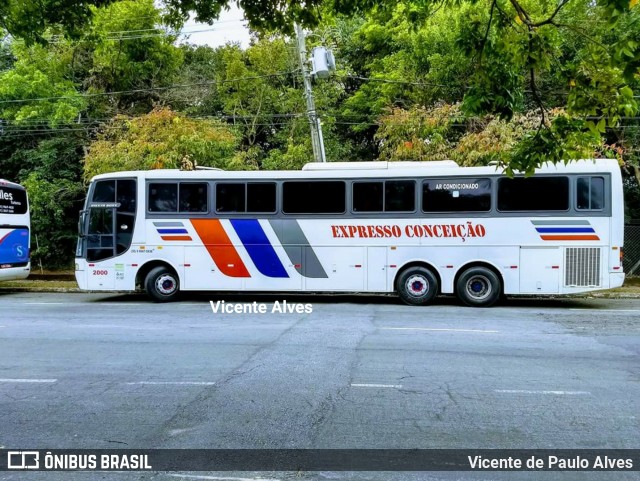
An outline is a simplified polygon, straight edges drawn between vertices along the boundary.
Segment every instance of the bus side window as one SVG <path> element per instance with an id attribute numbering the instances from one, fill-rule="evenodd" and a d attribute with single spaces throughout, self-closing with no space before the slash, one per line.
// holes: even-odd
<path id="1" fill-rule="evenodd" d="M 562 176 L 524 177 L 509 178 L 499 178 L 498 183 L 498 210 L 503 212 L 516 211 L 567 211 L 569 207 L 569 178 Z"/>
<path id="2" fill-rule="evenodd" d="M 246 211 L 245 200 L 245 183 L 216 183 L 216 212 L 223 213 L 227 212 L 234 213 L 242 213 Z"/>
<path id="3" fill-rule="evenodd" d="M 283 194 L 282 209 L 285 214 L 341 214 L 345 212 L 346 208 L 346 183 L 343 181 L 285 181 L 283 184 Z"/>
<path id="4" fill-rule="evenodd" d="M 385 212 L 411 212 L 415 210 L 415 182 L 410 180 L 400 180 L 396 181 L 385 181 Z"/>
<path id="5" fill-rule="evenodd" d="M 578 210 L 602 210 L 604 207 L 604 177 L 581 177 L 577 179 L 576 206 Z"/>
<path id="6" fill-rule="evenodd" d="M 247 212 L 256 213 L 274 213 L 276 210 L 276 183 L 247 183 Z"/>
<path id="7" fill-rule="evenodd" d="M 204 183 L 181 183 L 179 190 L 179 212 L 198 212 L 202 213 L 208 211 L 208 184 Z"/>
<path id="8" fill-rule="evenodd" d="M 439 179 L 428 179 L 423 182 L 422 208 L 423 212 L 488 212 L 491 208 L 491 179 L 487 178 L 441 178 Z"/>
<path id="9" fill-rule="evenodd" d="M 177 212 L 177 183 L 153 183 L 149 185 L 148 208 L 150 212 Z"/>
<path id="10" fill-rule="evenodd" d="M 374 181 L 372 182 L 354 182 L 353 186 L 352 195 L 353 210 L 356 212 L 383 212 L 383 181 Z"/>

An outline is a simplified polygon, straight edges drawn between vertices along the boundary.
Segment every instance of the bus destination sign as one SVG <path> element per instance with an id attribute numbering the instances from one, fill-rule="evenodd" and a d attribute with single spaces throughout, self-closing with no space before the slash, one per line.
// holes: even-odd
<path id="1" fill-rule="evenodd" d="M 0 186 L 0 214 L 25 214 L 27 211 L 27 201 L 26 192 L 21 189 L 17 189 L 5 186 Z"/>

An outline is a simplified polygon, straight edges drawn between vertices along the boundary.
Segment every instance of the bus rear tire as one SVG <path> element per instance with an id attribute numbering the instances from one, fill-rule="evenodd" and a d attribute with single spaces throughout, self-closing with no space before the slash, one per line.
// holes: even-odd
<path id="1" fill-rule="evenodd" d="M 502 292 L 502 284 L 497 274 L 488 268 L 478 266 L 467 269 L 460 276 L 456 284 L 456 294 L 461 301 L 468 306 L 475 307 L 489 307 L 493 305 L 500 299 Z"/>
<path id="2" fill-rule="evenodd" d="M 167 302 L 175 300 L 179 294 L 179 280 L 174 271 L 166 267 L 159 266 L 152 269 L 145 278 L 145 289 L 148 295 L 156 302 Z"/>
<path id="3" fill-rule="evenodd" d="M 410 267 L 403 271 L 398 277 L 396 283 L 396 290 L 403 301 L 410 305 L 425 305 L 431 302 L 437 294 L 439 289 L 439 285 L 437 277 L 429 269 L 421 267 Z"/>

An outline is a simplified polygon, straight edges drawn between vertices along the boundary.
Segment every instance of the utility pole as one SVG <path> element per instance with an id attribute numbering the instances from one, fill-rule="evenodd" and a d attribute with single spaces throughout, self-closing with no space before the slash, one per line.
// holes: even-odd
<path id="1" fill-rule="evenodd" d="M 302 28 L 296 22 L 295 28 L 298 46 L 299 57 L 304 84 L 305 97 L 307 106 L 307 113 L 311 130 L 313 152 L 316 162 L 326 162 L 321 123 L 316 111 L 315 104 L 313 97 L 311 82 L 311 77 L 306 65 L 306 47 L 305 34 Z"/>

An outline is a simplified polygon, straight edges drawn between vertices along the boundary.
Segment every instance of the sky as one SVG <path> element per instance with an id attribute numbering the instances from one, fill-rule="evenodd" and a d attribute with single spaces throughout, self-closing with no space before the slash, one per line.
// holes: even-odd
<path id="1" fill-rule="evenodd" d="M 235 5 L 230 5 L 230 10 L 222 12 L 220 18 L 212 25 L 200 23 L 190 20 L 185 23 L 180 41 L 198 45 L 208 45 L 214 48 L 225 44 L 229 42 L 239 42 L 243 48 L 248 48 L 250 38 L 249 31 L 246 27 L 247 23 L 244 19 L 244 14 L 242 10 Z"/>

